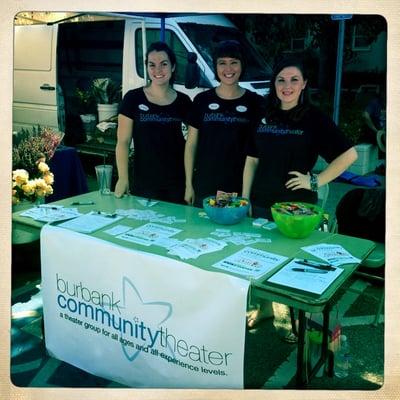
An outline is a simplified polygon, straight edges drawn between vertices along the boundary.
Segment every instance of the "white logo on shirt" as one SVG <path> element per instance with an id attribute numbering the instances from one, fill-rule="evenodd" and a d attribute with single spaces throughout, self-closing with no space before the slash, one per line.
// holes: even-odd
<path id="1" fill-rule="evenodd" d="M 262 118 L 261 123 L 262 121 L 262 124 L 266 125 L 266 118 L 264 118 L 266 117 Z"/>
<path id="2" fill-rule="evenodd" d="M 148 111 L 149 109 L 149 107 L 144 104 L 141 104 L 137 107 L 141 110 L 144 111 Z"/>
<path id="3" fill-rule="evenodd" d="M 220 107 L 219 104 L 215 103 L 212 103 L 208 105 L 209 109 L 214 110 L 216 110 Z"/>
<path id="4" fill-rule="evenodd" d="M 247 107 L 242 105 L 238 105 L 236 108 L 237 111 L 240 112 L 245 112 L 247 111 Z"/>

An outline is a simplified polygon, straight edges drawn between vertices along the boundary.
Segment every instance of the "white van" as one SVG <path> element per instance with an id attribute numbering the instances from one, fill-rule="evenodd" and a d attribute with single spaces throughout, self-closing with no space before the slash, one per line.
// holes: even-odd
<path id="1" fill-rule="evenodd" d="M 146 80 L 143 56 L 143 50 L 149 44 L 160 39 L 160 31 L 177 56 L 177 66 L 175 84 L 177 90 L 188 93 L 192 98 L 199 92 L 217 85 L 213 72 L 212 59 L 213 46 L 219 41 L 227 39 L 237 39 L 244 47 L 247 67 L 242 79 L 241 85 L 262 94 L 267 94 L 271 72 L 270 67 L 236 27 L 223 15 L 185 15 L 166 18 L 160 25 L 160 18 L 141 15 L 112 15 L 94 16 L 92 21 L 79 22 L 63 21 L 50 24 L 28 25 L 15 26 L 13 120 L 13 130 L 17 131 L 21 128 L 29 128 L 33 125 L 50 126 L 65 132 L 66 142 L 75 142 L 74 138 L 82 129 L 79 114 L 74 101 L 76 88 L 86 89 L 93 79 L 108 77 L 121 84 L 123 94 L 133 88 L 143 86 Z M 166 27 L 161 32 L 161 26 Z"/>

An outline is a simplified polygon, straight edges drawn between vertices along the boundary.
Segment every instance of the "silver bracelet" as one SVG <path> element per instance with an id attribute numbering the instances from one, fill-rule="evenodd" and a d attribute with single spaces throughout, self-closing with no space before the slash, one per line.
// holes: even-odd
<path id="1" fill-rule="evenodd" d="M 316 192 L 318 191 L 318 178 L 316 174 L 310 174 L 310 185 L 311 191 Z"/>

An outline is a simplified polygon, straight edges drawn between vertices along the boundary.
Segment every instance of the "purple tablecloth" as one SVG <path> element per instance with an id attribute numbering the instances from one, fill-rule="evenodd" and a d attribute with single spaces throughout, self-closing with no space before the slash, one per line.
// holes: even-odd
<path id="1" fill-rule="evenodd" d="M 83 167 L 75 147 L 59 146 L 49 163 L 50 171 L 54 174 L 53 195 L 46 197 L 46 202 L 50 202 L 81 194 L 88 192 L 87 179 Z"/>

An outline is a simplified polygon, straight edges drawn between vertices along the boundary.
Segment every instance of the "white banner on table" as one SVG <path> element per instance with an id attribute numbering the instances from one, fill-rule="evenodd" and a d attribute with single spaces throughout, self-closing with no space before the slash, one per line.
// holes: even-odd
<path id="1" fill-rule="evenodd" d="M 48 225 L 41 232 L 42 284 L 46 349 L 55 357 L 93 374 L 133 387 L 196 388 L 243 388 L 243 371 L 246 301 L 249 282 L 226 274 L 207 272 L 176 260 L 132 250 L 82 234 Z"/>

